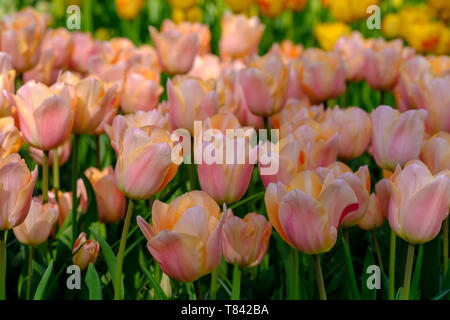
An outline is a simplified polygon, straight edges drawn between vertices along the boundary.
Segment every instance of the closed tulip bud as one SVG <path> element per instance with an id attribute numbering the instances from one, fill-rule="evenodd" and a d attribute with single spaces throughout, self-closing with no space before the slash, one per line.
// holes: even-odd
<path id="1" fill-rule="evenodd" d="M 22 135 L 15 125 L 15 120 L 11 117 L 4 117 L 0 119 L 0 159 L 4 158 L 13 153 L 18 153 L 23 144 L 23 140 Z"/>
<path id="2" fill-rule="evenodd" d="M 436 174 L 442 171 L 446 170 L 450 170 L 450 134 L 446 132 L 439 132 L 428 139 L 424 140 L 421 151 L 420 158 L 428 167 L 433 174 Z"/>
<path id="3" fill-rule="evenodd" d="M 170 119 L 172 128 L 183 128 L 189 130 L 193 135 L 194 123 L 195 120 L 204 120 L 208 117 L 213 116 L 217 111 L 219 107 L 219 98 L 217 93 L 214 89 L 214 81 L 209 81 L 205 82 L 197 78 L 179 76 L 167 81 L 167 91 L 170 115 Z"/>
<path id="4" fill-rule="evenodd" d="M 450 177 L 449 170 L 444 171 L 437 175 L 433 176 L 425 164 L 418 160 L 414 160 L 406 164 L 403 170 L 398 166 L 391 180 L 392 184 L 392 189 L 388 216 L 390 227 L 399 237 L 408 242 L 414 244 L 420 244 L 430 241 L 438 235 L 443 221 L 448 215 L 450 204 Z"/>
<path id="5" fill-rule="evenodd" d="M 165 72 L 172 75 L 179 74 L 186 74 L 191 68 L 193 64 L 195 56 L 198 50 L 199 43 L 198 36 L 194 33 L 190 33 L 186 35 L 175 29 L 159 33 L 154 27 L 149 27 L 150 34 L 153 42 L 155 45 L 159 61 L 164 71 Z"/>
<path id="6" fill-rule="evenodd" d="M 233 134 L 230 138 L 226 134 L 226 130 L 231 129 L 242 130 L 243 134 L 246 130 L 241 128 L 237 118 L 230 113 L 226 114 L 219 114 L 207 119 L 204 126 L 204 130 L 215 129 L 214 141 L 204 141 L 202 145 L 203 150 L 208 150 L 208 155 L 215 155 L 212 159 L 208 159 L 202 154 L 203 159 L 198 165 L 198 177 L 202 191 L 205 191 L 220 204 L 225 203 L 232 203 L 240 200 L 247 190 L 251 179 L 254 165 L 249 159 L 256 159 L 256 147 L 249 151 L 247 147 L 248 139 L 244 136 L 237 136 Z M 233 163 L 228 163 L 226 157 L 231 154 L 236 155 L 233 159 Z M 229 150 L 229 146 L 234 149 Z M 240 149 L 245 146 L 245 150 Z"/>
<path id="7" fill-rule="evenodd" d="M 313 104 L 316 104 L 330 99 L 337 98 L 346 88 L 345 82 L 346 74 L 344 64 L 336 52 L 327 52 L 314 48 L 307 49 L 303 54 L 302 53 L 299 74 L 301 85 Z"/>
<path id="8" fill-rule="evenodd" d="M 13 95 L 5 92 L 8 96 L 10 100 L 16 107 L 18 112 L 21 131 L 25 140 L 32 146 L 42 150 L 48 150 L 53 149 L 64 143 L 70 134 L 72 128 L 74 113 L 74 92 L 72 87 L 59 83 L 49 88 L 43 84 L 29 81 L 17 91 L 17 95 Z"/>
<path id="9" fill-rule="evenodd" d="M 56 150 L 58 157 L 58 165 L 61 166 L 65 164 L 69 159 L 71 152 L 71 143 L 70 138 L 60 146 L 55 149 L 49 150 L 48 164 L 51 168 L 53 166 L 54 158 L 54 150 Z M 39 149 L 30 146 L 28 149 L 29 154 L 32 159 L 36 161 L 39 165 L 43 165 L 43 151 Z"/>
<path id="10" fill-rule="evenodd" d="M 277 113 L 283 108 L 286 101 L 286 93 L 288 85 L 288 79 L 289 73 L 287 68 L 282 59 L 280 54 L 273 52 L 252 60 L 249 64 L 248 69 L 245 69 L 240 72 L 240 83 L 242 87 L 244 96 L 249 109 L 253 114 L 266 117 Z"/>
<path id="11" fill-rule="evenodd" d="M 260 264 L 266 254 L 272 230 L 271 224 L 267 221 L 265 217 L 256 213 L 249 213 L 242 219 L 233 215 L 230 208 L 222 230 L 223 238 L 223 254 L 226 261 L 231 264 L 237 263 L 240 268 L 251 268 Z"/>
<path id="12" fill-rule="evenodd" d="M 101 171 L 94 167 L 90 167 L 85 172 L 86 177 L 88 178 L 95 192 L 98 214 L 100 222 L 110 224 L 122 220 L 125 214 L 126 206 L 126 199 L 117 187 L 114 180 L 114 171 L 112 167 L 107 167 Z"/>
<path id="13" fill-rule="evenodd" d="M 86 235 L 83 231 L 74 243 L 74 247 L 72 253 L 74 254 L 72 260 L 74 264 L 78 266 L 82 270 L 86 269 L 90 263 L 94 264 L 97 259 L 99 252 L 100 247 L 99 243 L 91 239 L 87 240 Z"/>
<path id="14" fill-rule="evenodd" d="M 372 139 L 371 152 L 377 164 L 383 169 L 394 171 L 397 164 L 402 166 L 410 160 L 417 159 L 419 155 L 424 134 L 425 122 L 427 116 L 427 112 L 423 110 L 410 110 L 402 114 L 398 111 L 388 106 L 380 106 L 371 113 L 372 123 Z"/>
<path id="15" fill-rule="evenodd" d="M 15 75 L 16 73 L 11 64 L 11 58 L 8 54 L 4 52 L 0 52 L 0 112 L 0 117 L 5 117 L 11 115 L 12 110 L 11 109 L 11 104 L 2 92 L 4 90 L 13 94 L 15 90 Z"/>
<path id="16" fill-rule="evenodd" d="M 46 30 L 48 17 L 40 14 L 30 7 L 26 7 L 12 16 L 6 15 L 0 21 L 0 49 L 10 55 L 12 59 L 11 61 L 14 68 L 15 69 L 20 72 L 25 71 L 33 66 L 38 62 L 40 50 L 40 44 Z"/>
<path id="17" fill-rule="evenodd" d="M 197 35 L 199 44 L 197 53 L 200 55 L 206 54 L 210 52 L 211 33 L 209 28 L 207 25 L 199 23 L 183 22 L 176 24 L 173 21 L 165 19 L 162 24 L 162 31 L 164 32 L 172 30 L 177 30 L 183 34 L 188 35 L 194 33 Z"/>
<path id="18" fill-rule="evenodd" d="M 118 139 L 114 142 L 116 147 L 117 157 L 117 161 L 115 169 L 115 179 L 118 189 L 129 198 L 137 200 L 147 199 L 162 190 L 173 178 L 179 166 L 172 161 L 172 154 L 173 142 L 168 131 L 151 125 L 144 127 L 127 127 L 126 121 L 123 119 L 114 121 L 118 123 L 113 126 L 112 134 Z M 118 116 L 117 118 L 123 118 L 123 116 Z"/>
<path id="19" fill-rule="evenodd" d="M 144 5 L 144 1 L 142 0 L 115 0 L 115 4 L 117 13 L 120 18 L 129 20 L 134 19 L 139 15 Z"/>
<path id="20" fill-rule="evenodd" d="M 365 78 L 372 89 L 379 90 L 391 90 L 397 83 L 399 72 L 399 68 L 403 60 L 402 54 L 403 46 L 402 41 L 399 39 L 387 42 L 380 38 L 372 40 L 370 47 L 365 50 Z"/>
<path id="21" fill-rule="evenodd" d="M 369 198 L 367 209 L 362 218 L 358 223 L 358 226 L 362 229 L 368 231 L 374 230 L 380 228 L 383 224 L 385 220 L 385 216 L 382 210 L 381 204 L 375 193 L 372 193 Z"/>
<path id="22" fill-rule="evenodd" d="M 152 255 L 161 266 L 161 270 L 173 279 L 184 282 L 192 282 L 216 269 L 219 265 L 222 254 L 222 229 L 226 214 L 225 210 L 221 216 L 219 207 L 213 199 L 204 192 L 200 191 L 192 191 L 176 198 L 169 205 L 157 200 L 153 203 L 152 212 L 152 225 L 148 224 L 142 217 L 138 216 L 137 222 L 146 239 L 148 249 Z"/>
<path id="23" fill-rule="evenodd" d="M 287 0 L 255 0 L 258 4 L 261 14 L 267 17 L 274 18 L 280 15 L 284 10 L 286 6 Z"/>
<path id="24" fill-rule="evenodd" d="M 58 205 L 54 202 L 42 203 L 42 197 L 37 198 L 33 198 L 31 202 L 30 209 L 24 221 L 13 229 L 13 231 L 17 239 L 22 243 L 26 245 L 36 246 L 46 242 L 52 230 L 54 225 L 58 219 Z"/>
<path id="25" fill-rule="evenodd" d="M 328 109 L 326 115 L 326 121 L 330 121 L 333 126 L 334 126 L 340 137 L 338 156 L 343 159 L 353 159 L 362 155 L 366 150 L 371 140 L 372 128 L 370 116 L 362 109 L 357 107 L 349 107 L 341 110 L 338 106 L 333 109 Z"/>
<path id="26" fill-rule="evenodd" d="M 30 207 L 32 196 L 38 173 L 37 166 L 31 173 L 24 160 L 20 158 L 19 154 L 14 153 L 3 159 L 0 158 L 0 203 L 2 204 L 0 207 L 0 230 L 8 230 L 22 223 L 25 219 L 28 213 Z"/>
<path id="27" fill-rule="evenodd" d="M 351 81 L 360 81 L 364 79 L 365 65 L 365 58 L 364 54 L 367 44 L 360 32 L 354 31 L 351 34 L 342 36 L 337 40 L 334 46 L 333 51 L 338 52 L 345 66 L 346 80 Z"/>
<path id="28" fill-rule="evenodd" d="M 221 36 L 219 44 L 221 57 L 230 60 L 237 58 L 243 58 L 247 56 L 250 56 L 257 52 L 258 47 L 261 40 L 264 29 L 264 25 L 260 23 L 259 17 L 253 17 L 249 18 L 241 14 L 237 15 L 233 15 L 229 13 L 225 13 L 222 17 L 221 24 Z"/>
<path id="29" fill-rule="evenodd" d="M 358 201 L 355 194 L 345 180 L 339 178 L 335 179 L 326 179 L 322 185 L 315 171 L 307 170 L 297 174 L 287 186 L 281 183 L 270 183 L 266 190 L 265 201 L 269 220 L 275 229 L 286 242 L 300 251 L 307 254 L 316 254 L 329 251 L 336 243 L 339 225 L 344 217 L 349 213 L 358 209 Z"/>

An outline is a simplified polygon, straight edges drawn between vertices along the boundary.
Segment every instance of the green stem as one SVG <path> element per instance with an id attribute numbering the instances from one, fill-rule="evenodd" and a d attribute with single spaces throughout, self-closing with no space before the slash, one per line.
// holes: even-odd
<path id="1" fill-rule="evenodd" d="M 99 169 L 101 169 L 100 152 L 100 136 L 98 135 L 95 136 L 96 154 L 96 167 Z"/>
<path id="2" fill-rule="evenodd" d="M 56 201 L 58 202 L 58 192 L 60 188 L 60 179 L 59 174 L 60 176 L 59 167 L 59 160 L 58 155 L 56 147 L 53 151 L 53 167 L 52 165 L 53 173 L 53 187 Z"/>
<path id="3" fill-rule="evenodd" d="M 82 15 L 83 31 L 88 32 L 92 32 L 93 30 L 92 8 L 92 5 L 94 1 L 90 0 L 82 0 L 81 6 L 82 10 L 81 9 Z"/>
<path id="4" fill-rule="evenodd" d="M 348 229 L 344 228 L 342 230 L 342 234 L 344 239 L 346 242 L 349 249 L 350 251 L 350 244 L 349 240 L 350 242 L 349 238 Z"/>
<path id="5" fill-rule="evenodd" d="M 372 238 L 374 243 L 376 253 L 379 265 L 381 270 L 385 269 L 384 268 L 382 259 L 381 252 L 377 238 L 376 233 L 375 231 L 371 231 Z"/>
<path id="6" fill-rule="evenodd" d="M 6 231 L 4 230 L 0 230 L 0 300 L 6 300 L 6 238 L 5 240 Z"/>
<path id="7" fill-rule="evenodd" d="M 72 242 L 75 243 L 78 235 L 77 212 L 77 189 L 78 167 L 78 154 L 79 136 L 76 134 L 74 134 L 72 148 Z"/>
<path id="8" fill-rule="evenodd" d="M 444 219 L 443 228 L 443 272 L 444 280 L 448 270 L 448 265 L 449 255 L 448 257 L 449 249 L 449 218 Z"/>
<path id="9" fill-rule="evenodd" d="M 388 296 L 389 300 L 394 300 L 395 296 L 395 269 L 396 247 L 396 236 L 395 232 L 391 229 L 390 242 L 390 249 L 389 270 L 389 287 Z"/>
<path id="10" fill-rule="evenodd" d="M 231 300 L 239 300 L 240 296 L 241 276 L 241 271 L 237 263 L 238 262 L 235 262 L 233 270 L 232 287 Z"/>
<path id="11" fill-rule="evenodd" d="M 409 300 L 410 285 L 413 266 L 414 254 L 415 249 L 415 245 L 409 243 L 408 248 L 407 257 L 405 269 L 404 283 L 403 288 L 403 300 Z"/>
<path id="12" fill-rule="evenodd" d="M 286 265 L 286 279 L 287 299 L 292 300 L 300 300 L 299 283 L 299 255 L 297 249 L 291 247 L 288 258 L 288 265 Z"/>
<path id="13" fill-rule="evenodd" d="M 384 105 L 385 101 L 385 92 L 386 91 L 382 90 L 380 92 L 380 105 Z"/>
<path id="14" fill-rule="evenodd" d="M 316 255 L 313 255 L 313 258 L 315 266 L 315 271 L 317 284 L 319 292 L 320 299 L 323 300 L 327 300 L 326 292 L 323 278 L 320 261 L 320 257 L 318 254 L 314 254 Z"/>
<path id="15" fill-rule="evenodd" d="M 49 151 L 43 151 L 43 162 L 42 167 L 43 171 L 42 182 L 42 201 L 44 204 L 48 202 L 48 188 L 49 182 L 48 184 L 49 174 L 49 165 L 48 161 Z"/>
<path id="16" fill-rule="evenodd" d="M 32 274 L 33 268 L 32 270 L 33 258 L 33 248 L 30 244 L 29 246 L 29 254 L 28 269 L 27 288 L 26 295 L 26 299 L 29 300 L 30 300 L 31 296 L 31 284 Z"/>
<path id="17" fill-rule="evenodd" d="M 199 280 L 197 280 L 193 282 L 194 289 L 197 300 L 203 300 L 203 296 L 200 285 Z"/>
<path id="18" fill-rule="evenodd" d="M 121 295 L 121 281 L 123 261 L 126 244 L 127 236 L 133 212 L 134 203 L 132 199 L 129 199 L 128 204 L 125 221 L 123 228 L 122 233 L 117 259 L 117 263 L 115 276 L 114 297 L 115 300 L 120 300 L 124 298 Z"/>
<path id="19" fill-rule="evenodd" d="M 215 269 L 211 274 L 211 279 L 210 296 L 210 300 L 216 300 L 217 284 L 217 269 Z"/>

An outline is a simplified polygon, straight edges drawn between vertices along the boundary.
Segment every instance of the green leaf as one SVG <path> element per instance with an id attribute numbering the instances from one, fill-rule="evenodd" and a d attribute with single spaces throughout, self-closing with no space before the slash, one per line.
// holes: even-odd
<path id="1" fill-rule="evenodd" d="M 410 292 L 410 299 L 419 299 L 420 297 L 420 281 L 422 265 L 423 258 L 424 252 L 424 246 L 419 244 L 418 249 L 418 253 L 416 262 L 413 275 Z"/>
<path id="2" fill-rule="evenodd" d="M 447 289 L 439 293 L 430 300 L 439 300 L 443 299 L 446 295 L 450 293 L 450 289 Z"/>
<path id="3" fill-rule="evenodd" d="M 86 189 L 87 193 L 87 209 L 86 214 L 80 216 L 80 225 L 83 225 L 83 231 L 89 234 L 90 227 L 92 223 L 99 221 L 98 214 L 98 208 L 97 206 L 95 192 L 89 180 L 81 170 L 80 174 Z"/>
<path id="4" fill-rule="evenodd" d="M 99 243 L 106 263 L 109 271 L 113 279 L 115 278 L 116 264 L 116 257 L 113 251 L 105 239 L 99 234 L 95 231 L 91 229 L 92 234 Z"/>
<path id="5" fill-rule="evenodd" d="M 167 300 L 167 297 L 161 287 L 156 281 L 152 275 L 151 275 L 150 271 L 145 268 L 141 268 L 147 276 L 149 279 L 155 291 L 155 295 L 157 299 L 162 300 Z"/>
<path id="6" fill-rule="evenodd" d="M 41 300 L 45 299 L 45 294 L 48 293 L 46 289 L 47 289 L 50 279 L 53 279 L 52 275 L 53 267 L 53 261 L 52 259 L 46 270 L 37 288 L 34 296 L 34 300 Z"/>
<path id="7" fill-rule="evenodd" d="M 89 300 L 102 300 L 102 293 L 100 280 L 97 272 L 94 265 L 90 263 L 88 267 L 87 272 L 85 278 L 85 282 L 89 290 Z"/>
<path id="8" fill-rule="evenodd" d="M 373 256 L 372 251 L 369 246 L 366 251 L 366 253 L 362 275 L 361 291 L 361 295 L 363 300 L 376 300 L 376 295 L 377 289 L 369 289 L 367 285 L 367 282 L 368 278 L 373 274 L 367 272 L 368 267 L 372 265 L 375 265 L 374 257 Z"/>
<path id="9" fill-rule="evenodd" d="M 351 291 L 354 298 L 354 299 L 359 300 L 361 299 L 357 284 L 356 278 L 350 253 L 350 251 L 344 238 L 342 236 L 341 239 L 343 245 L 345 256 L 348 274 L 350 282 Z"/>

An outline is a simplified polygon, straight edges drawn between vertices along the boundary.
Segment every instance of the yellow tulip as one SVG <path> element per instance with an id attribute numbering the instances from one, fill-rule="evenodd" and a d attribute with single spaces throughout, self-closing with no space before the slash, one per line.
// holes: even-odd
<path id="1" fill-rule="evenodd" d="M 249 9 L 250 7 L 254 2 L 254 0 L 224 0 L 225 3 L 230 7 L 233 12 L 237 13 L 245 11 Z"/>
<path id="2" fill-rule="evenodd" d="M 331 22 L 329 23 L 324 23 L 316 24 L 314 28 L 314 34 L 320 45 L 323 49 L 328 50 L 332 50 L 336 42 L 341 36 L 345 34 L 349 34 L 351 31 L 350 27 L 344 23 L 340 22 Z"/>
<path id="3" fill-rule="evenodd" d="M 390 13 L 392 14 L 387 14 L 383 20 L 382 25 L 382 32 L 386 37 L 391 38 L 398 37 L 400 33 L 400 16 L 397 14 Z"/>
<path id="4" fill-rule="evenodd" d="M 130 20 L 136 18 L 140 13 L 144 5 L 144 1 L 142 0 L 115 0 L 115 3 L 118 16 L 122 19 Z"/>

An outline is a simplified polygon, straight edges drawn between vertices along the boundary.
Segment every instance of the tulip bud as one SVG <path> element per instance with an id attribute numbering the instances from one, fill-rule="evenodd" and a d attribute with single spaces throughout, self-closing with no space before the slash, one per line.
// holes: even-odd
<path id="1" fill-rule="evenodd" d="M 91 262 L 93 265 L 97 259 L 99 252 L 100 247 L 99 243 L 91 239 L 86 240 L 86 235 L 83 231 L 79 236 L 75 242 L 74 247 L 72 253 L 74 254 L 72 260 L 75 265 L 79 266 L 81 270 L 85 270 Z"/>
<path id="2" fill-rule="evenodd" d="M 375 193 L 372 193 L 369 198 L 368 206 L 366 211 L 362 218 L 358 223 L 358 225 L 361 229 L 369 231 L 374 230 L 382 226 L 385 220 L 385 216 L 382 210 L 381 204 Z"/>
<path id="3" fill-rule="evenodd" d="M 420 158 L 428 167 L 433 174 L 437 174 L 442 171 L 446 170 L 450 170 L 450 134 L 446 132 L 439 132 L 423 142 L 421 151 Z"/>
<path id="4" fill-rule="evenodd" d="M 365 47 L 369 44 L 367 44 L 360 32 L 354 31 L 351 34 L 340 37 L 336 42 L 333 49 L 336 52 L 338 52 L 343 62 L 345 67 L 346 79 L 350 81 L 360 81 L 364 79 L 365 65 L 365 59 L 364 55 Z"/>
<path id="5" fill-rule="evenodd" d="M 139 15 L 144 5 L 144 1 L 142 0 L 115 0 L 115 4 L 117 13 L 120 18 L 129 20 L 134 19 Z"/>
<path id="6" fill-rule="evenodd" d="M 211 34 L 209 27 L 207 25 L 199 23 L 181 22 L 177 24 L 170 20 L 165 19 L 162 24 L 162 31 L 164 32 L 172 30 L 176 30 L 180 32 L 185 35 L 190 35 L 188 34 L 194 33 L 197 35 L 199 44 L 198 49 L 198 55 L 202 55 L 206 54 L 210 52 L 210 48 Z"/>

